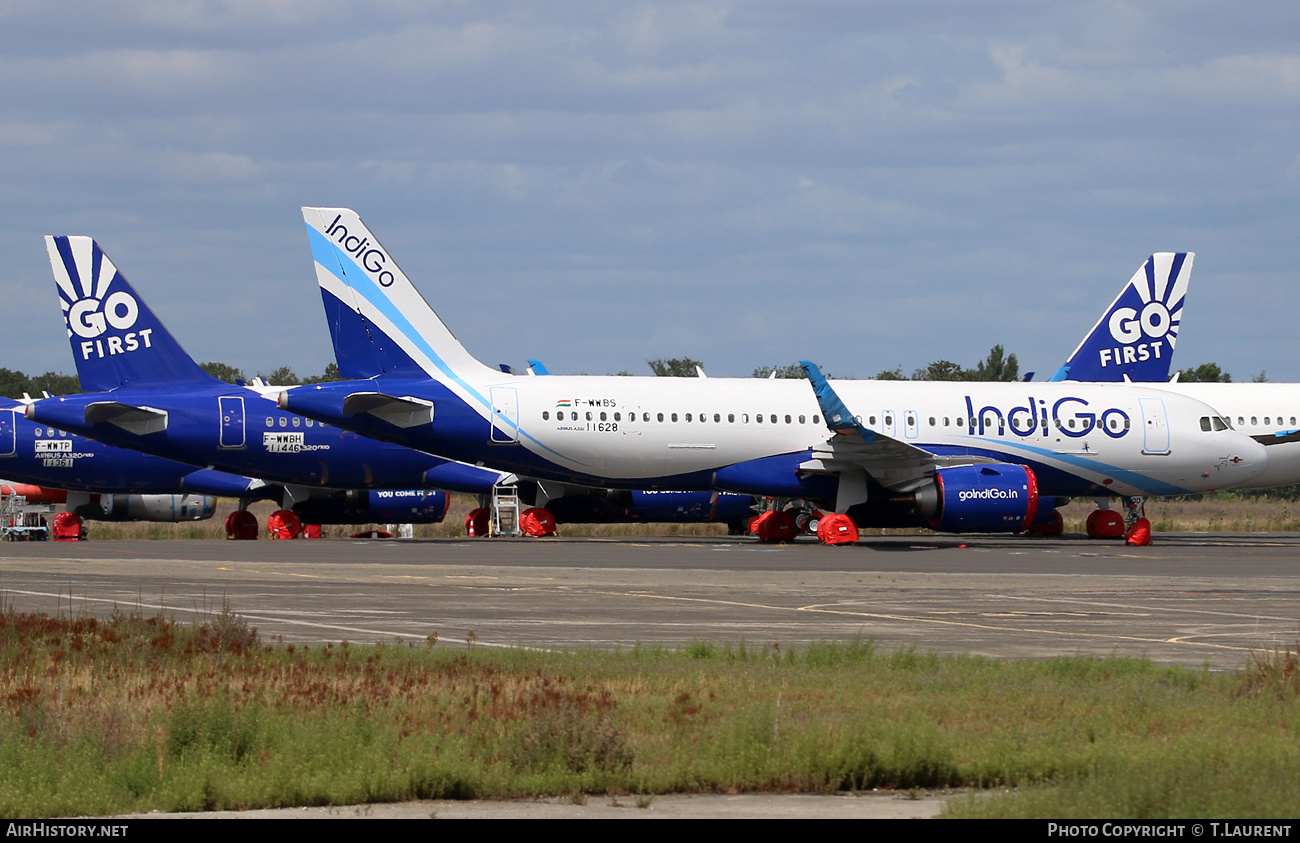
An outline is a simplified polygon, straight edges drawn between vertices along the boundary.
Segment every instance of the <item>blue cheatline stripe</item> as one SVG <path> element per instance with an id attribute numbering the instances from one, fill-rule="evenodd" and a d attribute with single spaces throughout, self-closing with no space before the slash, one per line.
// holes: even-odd
<path id="1" fill-rule="evenodd" d="M 460 386 L 487 410 L 487 419 L 491 425 L 495 415 L 490 401 L 454 371 L 370 277 L 345 252 L 311 225 L 306 225 L 314 260 L 348 287 L 361 295 L 377 309 L 426 355 L 445 376 Z M 516 430 L 518 434 L 558 458 L 580 466 L 587 464 L 557 451 L 523 430 L 517 422 L 502 417 L 505 422 Z M 335 267 L 344 267 L 342 276 Z M 354 272 L 345 267 L 355 268 Z"/>
<path id="2" fill-rule="evenodd" d="M 1176 495 L 1191 494 L 1191 491 L 1150 477 L 1141 473 L 1119 468 L 1113 465 L 1099 462 L 1091 458 L 1077 457 L 1023 444 L 965 436 L 989 447 L 992 452 L 1004 452 L 1009 447 L 1013 449 L 1036 455 L 1049 465 L 1053 462 L 1068 464 L 1113 476 L 1135 487 L 1147 490 L 1148 494 L 1161 495 Z"/>

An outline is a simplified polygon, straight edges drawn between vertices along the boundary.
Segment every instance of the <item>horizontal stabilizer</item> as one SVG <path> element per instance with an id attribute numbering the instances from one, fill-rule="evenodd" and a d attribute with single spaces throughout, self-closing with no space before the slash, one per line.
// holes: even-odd
<path id="1" fill-rule="evenodd" d="M 343 401 L 343 411 L 345 415 L 368 414 L 401 428 L 409 428 L 433 423 L 433 404 L 427 401 L 410 397 L 398 397 L 376 392 L 361 392 L 348 395 Z"/>
<path id="2" fill-rule="evenodd" d="M 88 426 L 104 422 L 112 424 L 134 435 L 144 435 L 165 431 L 168 423 L 168 412 L 145 406 L 134 406 L 113 401 L 91 403 L 85 407 L 85 421 Z"/>

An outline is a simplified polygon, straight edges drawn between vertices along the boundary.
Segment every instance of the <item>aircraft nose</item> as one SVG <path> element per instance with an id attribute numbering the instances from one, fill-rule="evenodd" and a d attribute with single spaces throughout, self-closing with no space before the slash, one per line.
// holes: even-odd
<path id="1" fill-rule="evenodd" d="M 1252 480 L 1262 474 L 1268 466 L 1269 457 L 1266 447 L 1254 439 L 1239 433 L 1234 433 L 1226 451 L 1227 455 L 1223 460 L 1222 465 L 1225 476 L 1231 479 L 1231 484 L 1224 484 L 1221 488 L 1238 488 L 1249 485 Z"/>

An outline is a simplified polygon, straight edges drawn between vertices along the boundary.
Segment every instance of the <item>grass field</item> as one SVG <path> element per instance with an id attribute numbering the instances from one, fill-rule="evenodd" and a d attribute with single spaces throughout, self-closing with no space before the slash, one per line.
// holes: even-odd
<path id="1" fill-rule="evenodd" d="M 119 613 L 107 621 L 0 613 L 0 815 L 9 817 L 365 803 L 424 798 L 496 798 L 554 794 L 614 794 L 647 800 L 657 793 L 972 788 L 975 795 L 949 803 L 953 816 L 1148 817 L 1293 817 L 1300 807 L 1300 660 L 1295 651 L 1261 654 L 1236 674 L 1161 667 L 1136 659 L 1070 658 L 1014 662 L 877 649 L 870 641 L 818 644 L 796 652 L 768 644 L 694 644 L 681 650 L 638 648 L 616 653 L 444 649 L 436 643 L 294 647 L 263 643 L 239 616 L 225 610 L 194 626 Z"/>

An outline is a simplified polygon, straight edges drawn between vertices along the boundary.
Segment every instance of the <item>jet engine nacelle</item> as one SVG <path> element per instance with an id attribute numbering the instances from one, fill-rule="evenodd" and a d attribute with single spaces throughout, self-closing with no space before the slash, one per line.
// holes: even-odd
<path id="1" fill-rule="evenodd" d="M 85 520 L 114 521 L 137 521 L 171 523 L 206 520 L 213 516 L 216 501 L 215 497 L 190 494 L 159 494 L 149 495 L 127 494 L 102 494 L 70 509 Z"/>
<path id="2" fill-rule="evenodd" d="M 939 469 L 932 483 L 915 493 L 915 504 L 918 514 L 927 519 L 931 528 L 946 532 L 1021 532 L 1034 522 L 1039 510 L 1038 484 L 1034 472 L 1026 466 L 996 463 Z"/>
<path id="3" fill-rule="evenodd" d="M 445 492 L 430 490 L 352 490 L 338 495 L 301 501 L 293 506 L 293 511 L 305 524 L 423 524 L 440 523 L 445 517 L 449 504 L 449 497 Z"/>

